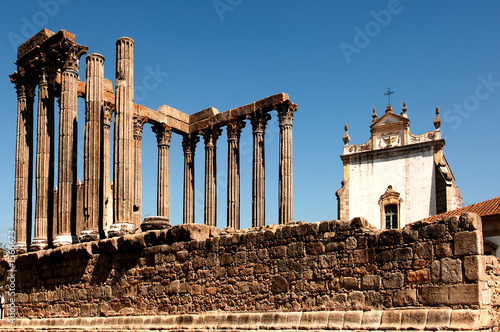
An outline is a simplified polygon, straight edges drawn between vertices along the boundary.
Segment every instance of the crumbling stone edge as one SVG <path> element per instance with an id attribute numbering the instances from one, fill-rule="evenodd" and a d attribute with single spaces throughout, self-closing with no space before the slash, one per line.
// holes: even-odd
<path id="1" fill-rule="evenodd" d="M 43 330 L 82 330 L 122 329 L 126 330 L 147 329 L 168 331 L 173 330 L 240 330 L 248 331 L 267 330 L 367 330 L 424 330 L 428 331 L 443 330 L 457 330 L 482 331 L 491 329 L 494 323 L 486 310 L 455 309 L 394 309 L 363 311 L 358 310 L 350 311 L 283 312 L 236 313 L 214 312 L 195 314 L 157 316 L 127 316 L 105 317 L 69 318 L 26 319 L 16 319 L 14 326 L 7 320 L 0 320 L 0 331 L 18 331 L 30 329 Z"/>

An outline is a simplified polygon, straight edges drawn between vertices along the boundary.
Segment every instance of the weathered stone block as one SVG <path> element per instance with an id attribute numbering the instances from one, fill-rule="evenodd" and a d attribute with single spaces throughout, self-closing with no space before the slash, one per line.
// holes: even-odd
<path id="1" fill-rule="evenodd" d="M 393 298 L 393 304 L 395 307 L 416 306 L 417 304 L 417 294 L 416 289 L 407 289 L 403 290 L 399 290 L 394 293 Z"/>
<path id="2" fill-rule="evenodd" d="M 288 312 L 287 314 L 286 312 L 287 319 L 287 323 L 288 328 L 295 329 L 296 329 L 299 327 L 301 320 L 302 313 L 300 312 Z"/>
<path id="3" fill-rule="evenodd" d="M 464 261 L 464 265 L 465 277 L 467 281 L 480 281 L 485 280 L 486 272 L 486 266 L 484 256 L 478 256 L 469 256 L 465 257 Z"/>
<path id="4" fill-rule="evenodd" d="M 456 330 L 475 330 L 479 329 L 481 321 L 480 320 L 480 310 L 472 310 L 453 310 L 451 313 L 449 329 Z"/>
<path id="5" fill-rule="evenodd" d="M 452 248 L 451 243 L 437 243 L 435 247 L 435 252 L 436 258 L 442 258 L 449 257 L 453 255 L 453 251 Z"/>
<path id="6" fill-rule="evenodd" d="M 445 305 L 449 304 L 448 295 L 448 286 L 425 286 L 417 289 L 417 295 L 419 303 L 423 305 Z"/>
<path id="7" fill-rule="evenodd" d="M 449 304 L 454 305 L 481 305 L 481 299 L 480 284 L 463 284 L 461 285 L 455 285 L 449 286 Z"/>
<path id="8" fill-rule="evenodd" d="M 371 290 L 369 291 L 364 293 L 365 305 L 372 308 L 381 308 L 383 299 L 382 294 L 378 291 Z"/>
<path id="9" fill-rule="evenodd" d="M 454 283 L 458 283 L 462 282 L 462 264 L 460 259 L 442 258 L 440 266 L 440 278 L 441 282 L 450 284 Z"/>
<path id="10" fill-rule="evenodd" d="M 403 311 L 401 325 L 401 329 L 416 330 L 424 330 L 427 322 L 427 317 L 428 309 L 422 309 L 414 310 L 408 309 Z"/>
<path id="11" fill-rule="evenodd" d="M 309 255 L 321 255 L 325 253 L 325 247 L 323 243 L 321 242 L 311 242 L 307 244 L 306 249 L 306 253 Z"/>
<path id="12" fill-rule="evenodd" d="M 354 237 L 350 237 L 346 239 L 345 244 L 345 248 L 349 250 L 352 250 L 357 248 L 357 239 Z"/>
<path id="13" fill-rule="evenodd" d="M 477 230 L 481 232 L 482 232 L 482 222 L 481 217 L 480 217 L 476 214 L 468 212 L 461 214 L 459 221 L 459 224 L 462 229 L 472 231 Z"/>
<path id="14" fill-rule="evenodd" d="M 343 282 L 343 287 L 348 290 L 355 289 L 353 290 L 357 290 L 361 288 L 359 286 L 359 282 L 358 278 L 352 277 L 344 277 Z"/>
<path id="15" fill-rule="evenodd" d="M 220 262 L 221 266 L 226 266 L 232 264 L 234 260 L 233 255 L 229 253 L 222 254 Z"/>
<path id="16" fill-rule="evenodd" d="M 455 234 L 454 239 L 454 254 L 458 256 L 463 255 L 483 255 L 483 248 L 482 231 L 472 231 L 470 232 L 466 231 L 463 232 L 459 232 Z"/>
<path id="17" fill-rule="evenodd" d="M 363 311 L 346 311 L 344 317 L 344 324 L 343 328 L 353 330 L 357 329 L 361 329 L 362 320 L 363 316 Z"/>
<path id="18" fill-rule="evenodd" d="M 287 254 L 287 247 L 285 246 L 275 246 L 277 247 L 272 247 L 268 249 L 270 257 L 270 258 L 275 259 L 279 259 L 286 258 Z"/>
<path id="19" fill-rule="evenodd" d="M 373 310 L 371 311 L 364 311 L 363 313 L 362 324 L 362 328 L 366 330 L 369 329 L 378 329 L 381 323 L 382 314 L 382 310 Z"/>
<path id="20" fill-rule="evenodd" d="M 328 323 L 327 328 L 332 329 L 339 330 L 343 328 L 344 322 L 344 318 L 345 312 L 341 311 L 331 311 L 333 312 L 328 312 Z"/>
<path id="21" fill-rule="evenodd" d="M 397 260 L 409 260 L 413 259 L 413 253 L 412 248 L 406 247 L 402 248 L 399 248 L 395 249 L 394 254 L 394 259 Z"/>
<path id="22" fill-rule="evenodd" d="M 182 224 L 173 226 L 170 230 L 171 237 L 173 242 L 191 241 L 193 240 L 200 241 L 209 238 L 211 229 L 209 226 L 201 224 L 196 224 Z"/>
<path id="23" fill-rule="evenodd" d="M 450 320 L 452 309 L 430 309 L 428 313 L 427 320 L 426 329 L 429 330 L 446 330 L 450 324 Z"/>
<path id="24" fill-rule="evenodd" d="M 348 301 L 352 303 L 352 302 L 356 302 L 364 305 L 365 301 L 364 293 L 360 291 L 353 291 L 348 293 Z"/>
<path id="25" fill-rule="evenodd" d="M 433 258 L 433 246 L 432 242 L 424 242 L 420 243 L 415 244 L 415 251 L 414 249 L 415 255 L 415 259 L 422 260 L 429 260 Z"/>
<path id="26" fill-rule="evenodd" d="M 379 289 L 381 285 L 381 277 L 378 275 L 364 275 L 362 278 L 362 283 L 361 281 L 362 289 Z"/>
<path id="27" fill-rule="evenodd" d="M 274 279 L 274 280 L 271 287 L 271 291 L 275 293 L 280 293 L 287 292 L 289 288 L 289 284 L 287 280 L 281 276 L 279 276 Z"/>
<path id="28" fill-rule="evenodd" d="M 411 284 L 418 284 L 429 283 L 431 279 L 431 274 L 429 269 L 428 268 L 424 268 L 419 270 L 408 272 L 407 277 L 407 282 Z"/>
<path id="29" fill-rule="evenodd" d="M 399 272 L 394 272 L 396 273 L 385 273 L 382 279 L 382 284 L 384 289 L 398 289 L 403 287 L 404 283 L 404 278 L 403 274 Z"/>
<path id="30" fill-rule="evenodd" d="M 431 264 L 431 282 L 433 283 L 437 283 L 440 281 L 441 271 L 441 262 L 438 260 L 434 260 Z"/>
<path id="31" fill-rule="evenodd" d="M 304 257 L 305 253 L 305 248 L 303 243 L 301 242 L 293 242 L 288 245 L 288 257 Z"/>
<path id="32" fill-rule="evenodd" d="M 386 230 L 380 233 L 379 238 L 379 244 L 383 246 L 390 246 L 403 243 L 402 242 L 403 238 L 402 234 L 402 230 L 398 229 L 393 229 L 389 230 Z"/>

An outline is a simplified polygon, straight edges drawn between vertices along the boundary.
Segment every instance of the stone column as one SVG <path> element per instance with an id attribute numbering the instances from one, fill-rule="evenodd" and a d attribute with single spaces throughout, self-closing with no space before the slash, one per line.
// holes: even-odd
<path id="1" fill-rule="evenodd" d="M 132 219 L 133 219 L 134 228 L 139 228 L 142 221 L 142 164 L 142 136 L 144 123 L 147 121 L 147 118 L 141 117 L 134 117 L 134 131 L 133 135 L 134 141 L 133 140 L 134 146 L 134 198 Z"/>
<path id="2" fill-rule="evenodd" d="M 15 85 L 17 92 L 18 99 L 17 116 L 16 143 L 15 183 L 14 188 L 15 201 L 14 204 L 14 238 L 15 244 L 11 247 L 18 253 L 22 253 L 26 252 L 30 242 L 31 236 L 32 204 L 32 188 L 33 166 L 33 117 L 34 87 L 28 81 L 23 68 L 18 68 L 18 71 L 11 75 L 11 80 Z"/>
<path id="3" fill-rule="evenodd" d="M 228 178 L 227 191 L 227 227 L 235 229 L 240 229 L 240 161 L 239 144 L 241 131 L 245 126 L 245 122 L 239 119 L 235 119 L 228 123 L 227 127 L 226 127 L 228 139 L 228 173 L 227 180 Z"/>
<path id="4" fill-rule="evenodd" d="M 77 125 L 78 72 L 79 66 L 78 64 L 80 56 L 86 52 L 86 47 L 76 44 L 71 44 L 64 55 L 61 79 L 61 88 L 59 126 L 59 151 L 58 174 L 58 205 L 57 228 L 56 235 L 53 244 L 59 246 L 78 242 L 75 232 L 76 222 L 76 206 L 77 194 L 76 190 L 77 180 L 77 134 L 78 130 Z"/>
<path id="5" fill-rule="evenodd" d="M 113 198 L 114 206 L 114 221 L 109 231 L 109 237 L 125 235 L 135 231 L 132 215 L 134 196 L 134 182 L 133 165 L 134 161 L 133 140 L 133 53 L 134 40 L 126 37 L 122 37 L 116 43 L 117 49 L 116 68 L 115 99 L 116 109 L 114 131 L 114 170 L 113 174 L 114 178 Z"/>
<path id="6" fill-rule="evenodd" d="M 264 146 L 265 130 L 267 123 L 271 118 L 267 111 L 262 110 L 258 110 L 251 117 L 251 121 L 253 132 L 253 156 L 252 179 L 252 227 L 263 227 L 265 224 L 265 151 Z"/>
<path id="7" fill-rule="evenodd" d="M 104 103 L 104 56 L 94 53 L 87 56 L 86 61 L 86 110 L 84 135 L 84 200 L 83 198 L 84 221 L 83 229 L 80 236 L 80 241 L 93 241 L 99 239 L 99 222 L 102 217 L 101 190 L 101 178 L 102 174 L 101 167 L 101 150 L 102 114 Z"/>
<path id="8" fill-rule="evenodd" d="M 113 194 L 111 190 L 110 171 L 110 128 L 112 120 L 112 116 L 114 109 L 114 104 L 108 103 L 106 102 L 103 107 L 102 118 L 103 127 L 102 125 L 101 148 L 101 188 L 100 186 L 101 194 L 102 216 L 99 227 L 101 238 L 105 238 L 104 230 L 107 230 L 113 221 Z"/>
<path id="9" fill-rule="evenodd" d="M 158 146 L 158 165 L 157 188 L 157 215 L 164 217 L 169 218 L 169 152 L 171 137 L 172 135 L 171 128 L 165 124 L 158 124 L 152 128 L 156 135 Z"/>
<path id="10" fill-rule="evenodd" d="M 35 250 L 47 249 L 49 242 L 49 234 L 52 237 L 54 202 L 54 197 L 53 193 L 54 183 L 55 143 L 54 132 L 54 99 L 55 69 L 48 59 L 42 54 L 40 63 L 41 69 L 38 93 L 37 134 L 36 169 L 36 190 L 34 239 L 30 249 Z"/>
<path id="11" fill-rule="evenodd" d="M 195 134 L 185 134 L 183 138 L 182 144 L 184 153 L 184 165 L 183 208 L 183 223 L 186 224 L 195 222 L 195 211 L 194 188 L 194 164 L 195 148 L 198 141 L 199 143 L 199 137 Z"/>
<path id="12" fill-rule="evenodd" d="M 219 128 L 215 127 L 210 127 L 205 130 L 203 134 L 205 145 L 205 184 L 204 207 L 204 214 L 205 224 L 211 226 L 216 226 L 217 210 L 216 212 L 217 204 L 217 200 L 216 198 L 217 194 L 216 179 L 217 175 L 216 164 L 216 141 L 223 131 Z"/>
<path id="13" fill-rule="evenodd" d="M 292 137 L 292 132 L 294 112 L 297 110 L 297 106 L 288 100 L 277 107 L 280 130 L 279 161 L 279 224 L 286 224 L 293 221 L 293 160 Z"/>

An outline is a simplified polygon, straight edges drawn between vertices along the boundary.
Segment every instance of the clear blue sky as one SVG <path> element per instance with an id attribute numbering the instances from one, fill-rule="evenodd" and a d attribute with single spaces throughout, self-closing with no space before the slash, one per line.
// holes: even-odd
<path id="1" fill-rule="evenodd" d="M 88 53 L 96 52 L 105 55 L 105 77 L 115 82 L 115 41 L 125 35 L 135 40 L 135 88 L 142 92 L 135 101 L 153 109 L 166 104 L 190 114 L 211 106 L 223 111 L 284 91 L 298 107 L 294 122 L 294 219 L 312 222 L 336 218 L 337 201 L 334 194 L 343 178 L 341 161 L 343 126 L 348 122 L 351 143 L 360 144 L 368 141 L 372 107 L 382 115 L 388 101 L 383 95 L 389 85 L 395 92 L 390 101 L 397 112 L 407 102 L 412 134 L 420 134 L 432 130 L 436 105 L 441 108 L 442 134 L 446 141 L 445 154 L 454 174 L 466 205 L 499 196 L 500 54 L 500 2 L 494 1 L 314 1 L 252 1 L 248 0 L 168 1 L 104 1 L 43 0 L 39 1 L 4 1 L 0 4 L 3 36 L 0 40 L 0 92 L 2 101 L 0 183 L 0 242 L 6 242 L 6 232 L 13 224 L 15 138 L 17 97 L 8 75 L 16 70 L 15 62 L 17 45 L 44 27 L 55 32 L 64 29 L 75 34 L 77 42 L 89 47 Z M 266 219 L 268 224 L 277 222 L 278 170 L 278 125 L 274 111 L 266 135 Z M 156 140 L 147 124 L 143 138 L 143 216 L 156 215 Z M 171 180 L 171 220 L 174 225 L 182 222 L 182 178 L 183 160 L 180 137 L 173 135 L 170 156 Z M 251 227 L 251 129 L 248 125 L 242 136 L 241 174 L 242 228 Z M 224 228 L 226 221 L 226 179 L 227 137 L 225 131 L 218 142 L 218 225 Z M 196 220 L 203 223 L 204 151 L 201 141 L 196 151 Z M 84 108 L 81 100 L 79 114 L 80 123 L 79 146 L 83 147 Z M 159 72 L 154 89 L 142 82 L 152 72 Z M 79 154 L 79 179 L 83 179 L 83 150 Z M 84 57 L 79 75 L 85 80 Z"/>

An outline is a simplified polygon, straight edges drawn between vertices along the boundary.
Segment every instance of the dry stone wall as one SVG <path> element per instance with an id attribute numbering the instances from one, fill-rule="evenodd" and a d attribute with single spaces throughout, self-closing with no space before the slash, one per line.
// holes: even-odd
<path id="1" fill-rule="evenodd" d="M 374 229 L 361 217 L 348 222 L 332 221 L 268 226 L 264 228 L 224 232 L 215 227 L 196 224 L 178 225 L 169 230 L 152 231 L 20 255 L 16 262 L 18 272 L 16 301 L 19 315 L 24 318 L 81 317 L 174 314 L 199 314 L 204 312 L 331 311 L 367 311 L 409 307 L 493 310 L 491 298 L 499 295 L 490 288 L 499 278 L 490 272 L 490 281 L 486 282 L 486 263 L 482 251 L 481 219 L 470 213 L 431 223 L 416 222 L 402 229 L 382 231 Z"/>

